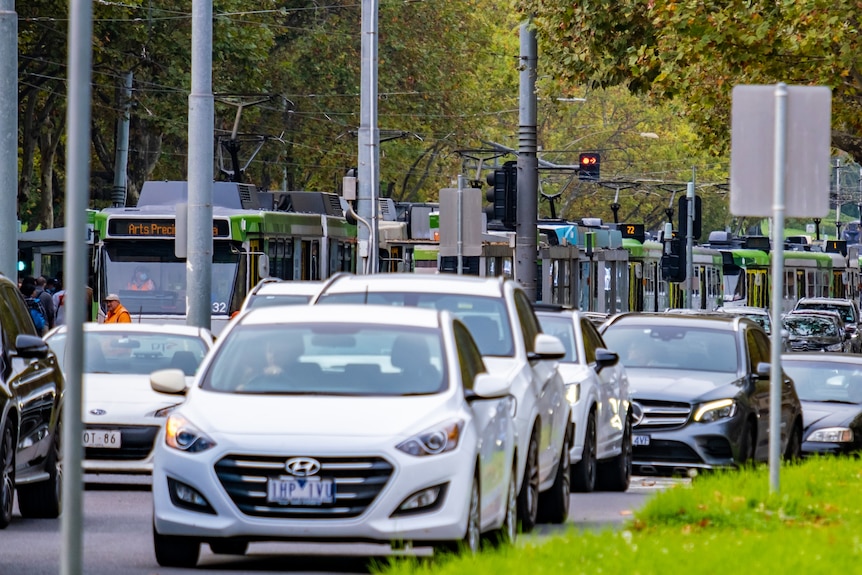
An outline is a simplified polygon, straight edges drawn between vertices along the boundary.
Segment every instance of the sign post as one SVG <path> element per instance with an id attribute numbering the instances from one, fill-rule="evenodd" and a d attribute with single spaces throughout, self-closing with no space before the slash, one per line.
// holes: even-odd
<path id="1" fill-rule="evenodd" d="M 773 328 L 771 336 L 769 415 L 769 465 L 770 491 L 779 492 L 779 480 L 781 425 L 781 395 L 784 377 L 781 365 L 781 320 L 784 272 L 784 217 L 822 217 L 828 213 L 831 128 L 831 93 L 827 87 L 790 86 L 780 83 L 774 86 L 735 86 L 732 96 L 731 157 L 731 213 L 735 215 L 772 217 L 772 261 L 771 317 Z M 762 169 L 771 162 L 773 170 Z"/>

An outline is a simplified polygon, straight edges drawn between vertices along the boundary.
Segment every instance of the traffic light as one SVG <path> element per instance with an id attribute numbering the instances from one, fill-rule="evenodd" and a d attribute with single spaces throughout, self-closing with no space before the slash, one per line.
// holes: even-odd
<path id="1" fill-rule="evenodd" d="M 661 259 L 661 270 L 663 279 L 670 282 L 684 282 L 686 279 L 687 268 L 686 261 L 686 251 L 682 236 L 676 236 L 669 241 L 670 245 L 670 253 L 665 253 Z"/>
<path id="2" fill-rule="evenodd" d="M 580 181 L 598 181 L 600 178 L 600 155 L 597 153 L 581 153 L 579 156 L 579 165 L 578 176 Z"/>
<path id="3" fill-rule="evenodd" d="M 486 197 L 492 204 L 488 219 L 501 222 L 505 229 L 515 230 L 517 199 L 517 164 L 514 160 L 506 163 L 487 176 L 487 182 L 492 187 L 488 191 Z"/>
<path id="4" fill-rule="evenodd" d="M 688 218 L 687 214 L 688 208 L 688 198 L 685 196 L 680 196 L 678 203 L 678 223 L 679 235 L 685 239 L 687 236 L 687 230 Z M 693 239 L 699 240 L 702 234 L 701 219 L 702 206 L 700 196 L 695 195 L 694 200 L 693 233 L 692 234 Z"/>

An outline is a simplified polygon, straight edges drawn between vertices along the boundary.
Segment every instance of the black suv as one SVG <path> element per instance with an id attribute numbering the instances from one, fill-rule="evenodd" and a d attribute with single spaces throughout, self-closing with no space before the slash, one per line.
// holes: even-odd
<path id="1" fill-rule="evenodd" d="M 25 302 L 16 285 L 5 276 L 0 275 L 0 528 L 5 528 L 11 522 L 15 493 L 17 488 L 19 510 L 24 517 L 56 518 L 61 512 L 61 435 L 60 416 L 64 383 L 62 372 L 55 356 L 46 343 L 37 334 Z"/>
<path id="2" fill-rule="evenodd" d="M 766 461 L 768 457 L 770 342 L 764 330 L 750 319 L 722 314 L 630 314 L 619 314 L 603 325 L 602 334 L 608 348 L 617 352 L 629 378 L 633 420 L 633 464 L 635 473 L 665 475 L 690 474 L 692 470 L 733 467 L 749 461 Z M 786 459 L 800 457 L 803 423 L 801 405 L 792 380 L 785 375 L 782 388 L 781 449 Z"/>

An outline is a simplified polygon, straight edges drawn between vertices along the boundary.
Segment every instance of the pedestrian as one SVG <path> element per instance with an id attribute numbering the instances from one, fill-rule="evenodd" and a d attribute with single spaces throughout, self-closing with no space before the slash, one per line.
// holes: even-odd
<path id="1" fill-rule="evenodd" d="M 38 297 L 34 295 L 36 288 L 35 283 L 23 282 L 20 291 L 23 296 L 36 331 L 40 336 L 44 335 L 48 328 L 48 322 L 46 317 L 46 313 Z"/>
<path id="2" fill-rule="evenodd" d="M 65 297 L 66 291 L 62 286 L 59 279 L 55 279 L 54 283 L 56 290 L 52 297 L 52 299 L 55 311 L 55 325 L 65 325 Z"/>
<path id="3" fill-rule="evenodd" d="M 44 308 L 45 314 L 49 329 L 54 327 L 55 323 L 55 309 L 52 296 L 46 289 L 47 281 L 44 276 L 39 276 L 35 281 L 36 289 L 34 292 L 34 297 L 37 297 Z"/>
<path id="4" fill-rule="evenodd" d="M 131 323 L 131 316 L 124 306 L 121 304 L 119 296 L 116 294 L 110 294 L 104 298 L 105 300 L 108 312 L 104 323 Z"/>

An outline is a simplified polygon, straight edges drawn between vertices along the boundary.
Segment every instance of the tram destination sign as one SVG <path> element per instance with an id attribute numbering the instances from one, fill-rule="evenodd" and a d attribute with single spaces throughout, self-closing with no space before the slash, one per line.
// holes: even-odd
<path id="1" fill-rule="evenodd" d="M 176 224 L 174 219 L 164 218 L 111 218 L 108 223 L 108 237 L 174 237 L 176 233 Z M 213 220 L 213 237 L 230 237 L 230 226 L 228 220 Z"/>

